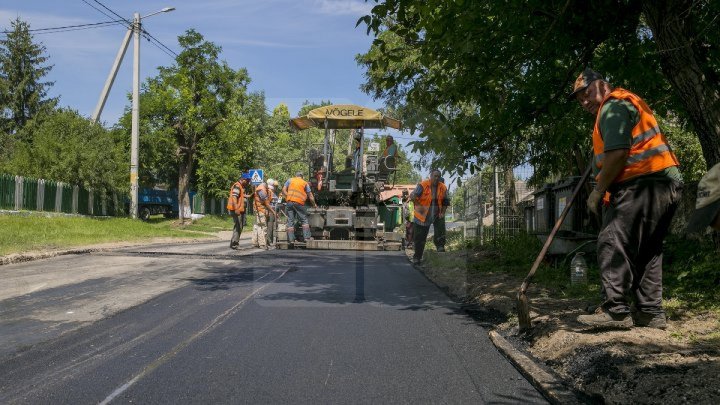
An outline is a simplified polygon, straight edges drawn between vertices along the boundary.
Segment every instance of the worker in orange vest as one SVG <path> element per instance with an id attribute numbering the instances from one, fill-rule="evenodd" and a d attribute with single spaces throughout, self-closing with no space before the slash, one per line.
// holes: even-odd
<path id="1" fill-rule="evenodd" d="M 438 169 L 432 170 L 429 178 L 419 183 L 413 192 L 409 194 L 409 199 L 413 204 L 414 215 L 413 222 L 413 232 L 414 249 L 413 264 L 420 264 L 424 251 L 428 233 L 432 224 L 433 228 L 433 241 L 438 252 L 444 252 L 446 239 L 445 236 L 445 212 L 449 203 L 446 185 L 440 181 L 441 174 Z"/>
<path id="2" fill-rule="evenodd" d="M 234 223 L 233 232 L 230 243 L 230 249 L 238 249 L 239 241 L 245 221 L 245 189 L 249 183 L 249 178 L 243 174 L 231 187 L 226 208 L 232 217 Z"/>
<path id="3" fill-rule="evenodd" d="M 288 235 L 288 241 L 292 244 L 295 240 L 295 225 L 298 220 L 301 221 L 304 241 L 312 240 L 310 228 L 308 221 L 305 205 L 306 200 L 309 199 L 314 207 L 317 208 L 310 186 L 303 178 L 303 172 L 297 172 L 295 177 L 288 180 L 284 185 L 282 190 L 282 194 L 286 201 L 286 211 L 288 219 L 287 231 Z"/>
<path id="4" fill-rule="evenodd" d="M 253 232 L 253 246 L 268 250 L 272 244 L 274 235 L 270 235 L 267 224 L 272 223 L 274 227 L 276 213 L 271 204 L 273 197 L 273 192 L 268 183 L 275 181 L 271 179 L 267 182 L 263 182 L 256 187 L 254 193 L 253 202 L 256 218 L 256 223 Z"/>
<path id="5" fill-rule="evenodd" d="M 635 325 L 662 329 L 666 328 L 666 320 L 662 305 L 662 246 L 682 193 L 683 184 L 678 161 L 648 105 L 638 95 L 621 88 L 613 88 L 599 73 L 587 68 L 577 78 L 569 98 L 575 98 L 586 111 L 596 117 L 592 138 L 594 155 L 594 166 L 597 183 L 586 202 L 589 210 L 603 219 L 597 242 L 597 252 L 605 300 L 594 314 L 578 316 L 579 323 L 598 328 L 629 328 Z M 633 318 L 626 298 L 630 294 L 634 299 L 636 312 Z M 600 202 L 607 201 L 601 216 Z"/>

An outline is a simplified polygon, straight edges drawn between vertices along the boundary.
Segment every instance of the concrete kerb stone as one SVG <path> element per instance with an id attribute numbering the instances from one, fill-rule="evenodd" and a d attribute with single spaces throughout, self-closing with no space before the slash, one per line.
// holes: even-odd
<path id="1" fill-rule="evenodd" d="M 130 243 L 126 242 L 119 242 L 115 243 L 111 246 L 102 245 L 73 248 L 43 252 L 38 252 L 18 253 L 2 256 L 0 258 L 0 266 L 49 258 L 67 255 L 78 254 L 86 254 L 98 252 L 103 252 L 117 249 L 142 246 L 165 245 L 170 243 L 177 244 L 188 244 L 206 242 L 212 238 L 194 239 L 173 239 L 158 241 Z M 241 240 L 250 239 L 250 232 L 246 232 L 241 235 Z M 227 239 L 215 234 L 218 241 Z"/>
<path id="2" fill-rule="evenodd" d="M 505 356 L 536 389 L 552 403 L 557 404 L 582 403 L 585 401 L 557 377 L 540 367 L 534 360 L 517 349 L 500 334 L 494 330 L 489 331 L 489 337 L 498 350 Z"/>

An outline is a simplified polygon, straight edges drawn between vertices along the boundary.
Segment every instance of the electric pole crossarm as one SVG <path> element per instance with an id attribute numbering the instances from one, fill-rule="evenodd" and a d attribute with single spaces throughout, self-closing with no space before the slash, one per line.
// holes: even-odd
<path id="1" fill-rule="evenodd" d="M 129 45 L 131 36 L 133 32 L 133 28 L 129 28 L 127 31 L 116 57 L 114 64 L 106 81 L 93 115 L 91 119 L 94 123 L 98 122 L 111 88 L 113 84 L 122 61 Z"/>

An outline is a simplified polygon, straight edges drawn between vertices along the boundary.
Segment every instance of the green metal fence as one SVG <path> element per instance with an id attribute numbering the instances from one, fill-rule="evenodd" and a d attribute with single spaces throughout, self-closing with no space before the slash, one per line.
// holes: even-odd
<path id="1" fill-rule="evenodd" d="M 204 200 L 203 202 L 204 197 L 200 194 L 196 194 L 192 196 L 191 209 L 193 213 L 203 214 L 204 212 Z"/>
<path id="2" fill-rule="evenodd" d="M 38 180 L 29 178 L 24 178 L 22 184 L 23 191 L 22 192 L 22 208 L 30 210 L 37 210 L 38 202 L 37 196 L 38 190 Z"/>
<path id="3" fill-rule="evenodd" d="M 62 195 L 61 199 L 60 212 L 67 213 L 72 213 L 73 205 L 73 187 L 70 185 L 62 183 L 64 184 L 58 184 L 58 187 L 61 188 Z"/>
<path id="4" fill-rule="evenodd" d="M 84 215 L 90 215 L 89 198 L 89 191 L 83 187 L 78 187 L 78 197 L 76 209 L 77 209 L 77 213 Z"/>
<path id="5" fill-rule="evenodd" d="M 55 206 L 56 202 L 57 188 L 57 182 L 49 180 L 45 181 L 44 190 L 44 198 L 43 211 L 52 212 L 56 210 Z"/>
<path id="6" fill-rule="evenodd" d="M 0 174 L 0 209 L 15 209 L 15 176 Z"/>
<path id="7" fill-rule="evenodd" d="M 51 180 L 36 179 L 0 173 L 0 209 L 7 210 L 23 210 L 67 213 L 99 216 L 103 215 L 112 216 L 122 216 L 127 215 L 126 201 L 127 197 L 121 193 L 113 192 L 93 191 L 81 186 L 77 186 Z M 192 213 L 224 215 L 226 199 L 207 198 L 199 194 L 191 193 L 192 198 L 190 203 Z"/>

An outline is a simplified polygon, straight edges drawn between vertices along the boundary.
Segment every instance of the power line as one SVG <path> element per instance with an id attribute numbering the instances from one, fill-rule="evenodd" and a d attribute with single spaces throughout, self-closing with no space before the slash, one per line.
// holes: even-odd
<path id="1" fill-rule="evenodd" d="M 150 39 L 149 37 L 145 36 L 145 39 L 151 44 L 170 57 L 173 58 L 178 56 L 176 53 L 171 50 L 168 53 L 167 47 L 163 48 L 165 46 L 161 43 L 157 43 Z"/>
<path id="2" fill-rule="evenodd" d="M 104 15 L 114 21 L 114 17 L 111 16 L 107 14 L 107 13 L 85 0 L 81 0 L 81 1 L 97 11 Z M 120 20 L 124 21 L 124 25 L 128 28 L 132 27 L 131 22 L 126 19 L 113 12 Z"/>
<path id="3" fill-rule="evenodd" d="M 141 28 L 141 32 L 149 42 L 165 53 L 171 57 L 176 57 L 179 55 L 164 44 L 159 40 L 153 36 L 146 30 Z M 101 2 L 97 0 L 93 0 L 93 1 L 112 14 L 121 20 L 127 28 L 132 29 L 132 22 L 126 19 L 105 5 Z M 86 0 L 81 0 L 86 4 L 109 18 L 114 19 L 104 11 L 94 5 L 90 3 Z"/>
<path id="4" fill-rule="evenodd" d="M 47 28 L 29 29 L 26 31 L 37 33 L 45 33 L 42 31 L 57 31 L 59 32 L 77 30 L 81 29 L 98 28 L 104 26 L 117 24 L 122 23 L 121 21 L 113 20 L 103 22 L 74 25 Z M 5 30 L 0 32 L 0 34 L 9 34 L 13 32 Z"/>
<path id="5" fill-rule="evenodd" d="M 117 17 L 121 19 L 125 20 L 123 17 L 108 7 L 101 2 L 97 0 L 94 0 L 94 2 L 98 4 Z M 126 22 L 127 22 L 129 23 L 130 22 L 126 20 Z M 84 1 L 86 0 L 82 0 Z"/>
<path id="6" fill-rule="evenodd" d="M 146 40 L 148 36 L 158 44 L 171 53 L 174 57 L 178 57 L 179 55 L 156 38 L 147 31 L 148 30 L 142 29 L 143 33 L 147 35 Z"/>

